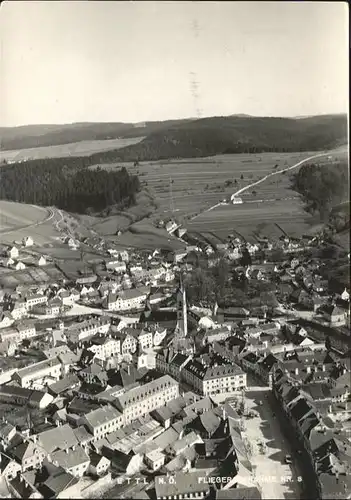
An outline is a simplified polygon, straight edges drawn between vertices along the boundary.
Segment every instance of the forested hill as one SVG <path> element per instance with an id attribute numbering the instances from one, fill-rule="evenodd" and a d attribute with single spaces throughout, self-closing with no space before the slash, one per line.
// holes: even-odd
<path id="1" fill-rule="evenodd" d="M 228 153 L 235 153 L 275 151 L 313 151 L 332 148 L 347 141 L 347 115 L 325 115 L 298 119 L 254 117 L 243 115 L 233 115 L 226 117 L 219 117 L 196 119 L 172 120 L 160 122 L 146 122 L 141 124 L 123 123 L 79 123 L 67 125 L 37 125 L 9 128 L 0 128 L 1 150 L 7 150 L 56 145 L 84 141 L 124 138 L 145 137 L 140 143 L 117 150 L 96 154 L 97 162 L 119 161 L 150 160 L 179 157 L 197 157 Z"/>
<path id="2" fill-rule="evenodd" d="M 129 175 L 125 167 L 118 171 L 90 170 L 85 168 L 85 165 L 69 164 L 69 159 L 39 160 L 8 166 L 1 167 L 0 199 L 46 206 L 54 206 L 69 211 L 79 213 L 91 213 L 99 212 L 111 205 L 118 205 L 121 209 L 135 204 L 135 195 L 140 189 L 138 176 Z"/>
<path id="3" fill-rule="evenodd" d="M 172 120 L 161 122 L 148 122 L 140 124 L 126 123 L 76 123 L 64 125 L 33 125 L 14 127 L 0 127 L 1 150 L 12 150 L 59 145 L 84 141 L 116 139 L 119 138 L 128 138 L 143 137 L 160 130 L 178 124 L 186 122 L 188 120 Z"/>
<path id="4" fill-rule="evenodd" d="M 301 193 L 306 204 L 306 208 L 310 213 L 318 212 L 322 220 L 327 220 L 331 214 L 332 209 L 349 200 L 349 166 L 347 160 L 341 160 L 337 163 L 326 165 L 304 164 L 294 176 L 294 188 Z"/>
<path id="5" fill-rule="evenodd" d="M 331 149 L 347 142 L 347 115 L 331 115 L 301 119 L 242 117 L 225 117 L 201 119 L 169 127 L 151 134 L 137 144 L 114 150 L 97 153 L 90 158 L 95 163 L 99 163 L 119 161 L 141 161 L 174 158 L 204 157 L 218 154 L 280 152 L 314 151 Z"/>

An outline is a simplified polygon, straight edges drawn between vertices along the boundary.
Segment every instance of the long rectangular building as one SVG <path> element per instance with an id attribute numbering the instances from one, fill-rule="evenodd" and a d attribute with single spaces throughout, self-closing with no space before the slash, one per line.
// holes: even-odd
<path id="1" fill-rule="evenodd" d="M 13 375 L 13 379 L 20 383 L 20 387 L 30 387 L 33 382 L 48 377 L 55 379 L 56 381 L 60 379 L 62 372 L 62 368 L 61 363 L 57 357 L 54 357 L 28 366 L 19 370 Z"/>
<path id="2" fill-rule="evenodd" d="M 132 421 L 160 407 L 179 396 L 179 383 L 167 374 L 142 386 L 131 389 L 116 399 L 115 404 L 118 409 L 122 412 L 125 424 L 128 424 Z"/>

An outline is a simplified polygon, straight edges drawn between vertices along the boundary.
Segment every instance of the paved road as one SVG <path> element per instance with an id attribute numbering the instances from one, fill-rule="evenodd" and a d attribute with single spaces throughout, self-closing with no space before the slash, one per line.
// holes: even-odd
<path id="1" fill-rule="evenodd" d="M 231 195 L 231 200 L 241 194 L 245 191 L 263 182 L 269 178 L 275 175 L 281 174 L 281 173 L 289 171 L 298 167 L 307 162 L 317 158 L 325 156 L 328 156 L 332 153 L 328 152 L 326 153 L 322 153 L 315 155 L 309 157 L 285 169 L 273 172 L 265 176 L 257 181 L 250 184 L 238 190 Z M 191 218 L 190 220 L 193 220 L 200 216 L 202 213 L 207 212 L 223 204 L 220 202 L 201 213 Z"/>

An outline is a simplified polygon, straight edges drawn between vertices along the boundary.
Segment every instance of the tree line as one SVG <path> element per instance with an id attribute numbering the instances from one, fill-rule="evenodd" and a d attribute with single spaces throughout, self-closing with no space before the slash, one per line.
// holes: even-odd
<path id="1" fill-rule="evenodd" d="M 85 157 L 77 158 L 68 158 L 35 160 L 24 163 L 5 166 L 1 168 L 0 199 L 44 206 L 54 206 L 71 212 L 82 213 L 99 212 L 109 206 L 114 205 L 124 208 L 135 203 L 135 197 L 140 188 L 138 176 L 130 175 L 124 167 L 117 171 L 92 170 L 86 169 L 89 163 Z"/>
<path id="2" fill-rule="evenodd" d="M 323 221 L 329 217 L 330 212 L 334 206 L 339 204 L 348 199 L 348 190 L 349 180 L 348 163 L 340 160 L 337 164 L 329 165 L 307 164 L 301 167 L 297 173 L 293 177 L 293 188 L 301 194 L 306 205 L 306 210 L 312 213 L 318 213 Z"/>

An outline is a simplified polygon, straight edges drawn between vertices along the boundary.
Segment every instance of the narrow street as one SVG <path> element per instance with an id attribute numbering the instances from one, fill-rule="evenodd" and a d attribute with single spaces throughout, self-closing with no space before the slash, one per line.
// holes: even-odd
<path id="1" fill-rule="evenodd" d="M 251 460 L 254 470 L 254 480 L 260 487 L 263 499 L 302 499 L 303 485 L 303 480 L 291 442 L 286 438 L 279 418 L 273 408 L 271 391 L 248 376 L 248 388 L 245 395 L 245 403 L 247 411 L 255 410 L 260 416 L 245 420 L 245 430 L 243 434 L 251 444 Z M 288 454 L 292 457 L 292 464 L 287 464 L 285 459 Z"/>

